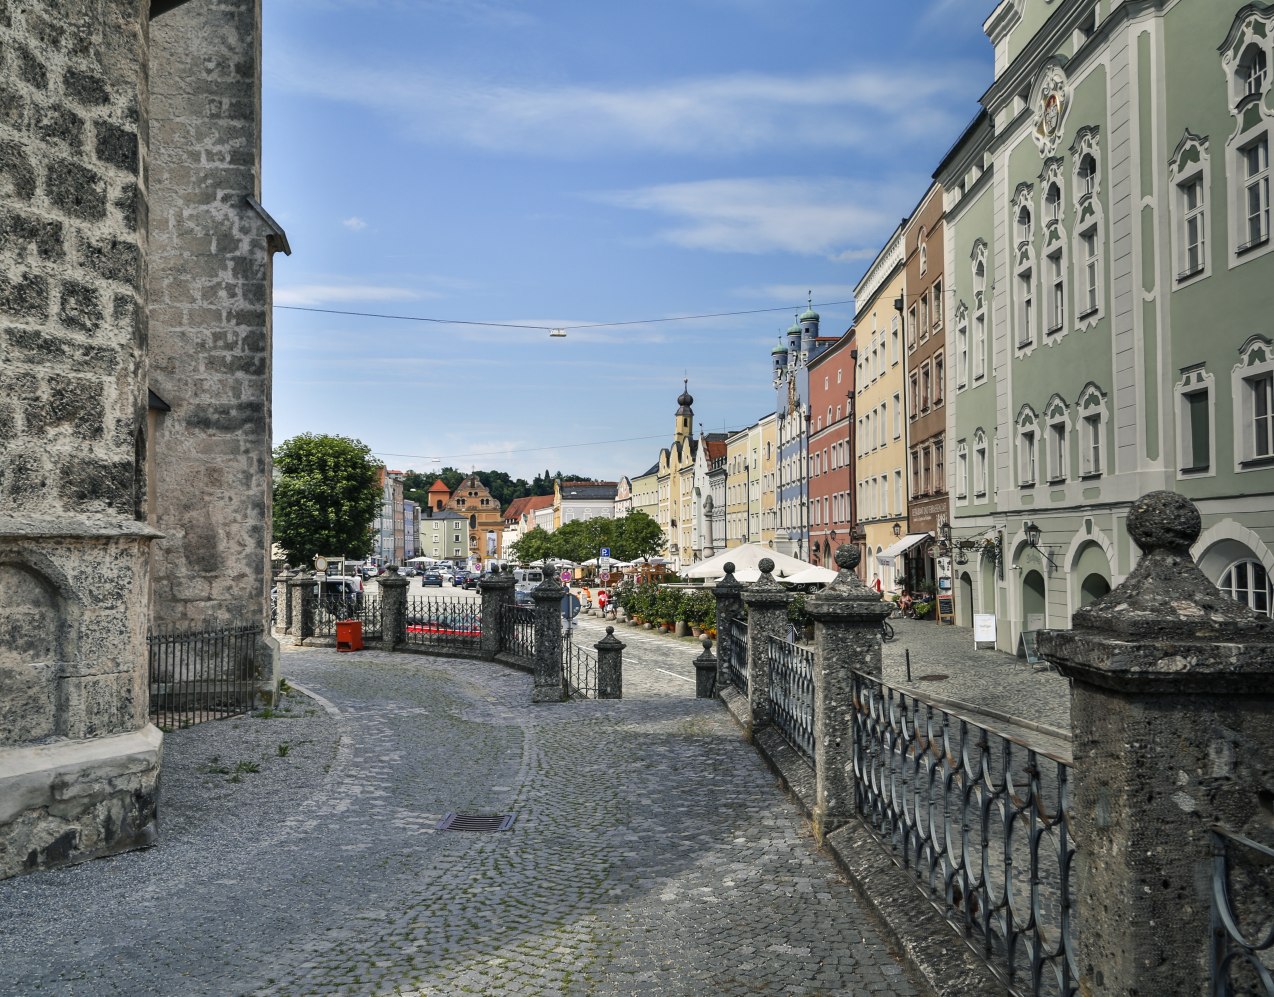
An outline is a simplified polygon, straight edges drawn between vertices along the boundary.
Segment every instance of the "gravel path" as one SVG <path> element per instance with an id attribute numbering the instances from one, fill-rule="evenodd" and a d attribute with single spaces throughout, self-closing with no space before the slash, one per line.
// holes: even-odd
<path id="1" fill-rule="evenodd" d="M 691 699 L 695 645 L 669 646 L 633 636 L 626 657 L 624 701 L 531 706 L 529 676 L 485 663 L 370 652 L 348 655 L 321 648 L 287 652 L 284 673 L 334 705 L 333 716 L 318 702 L 294 694 L 282 716 L 239 718 L 177 732 L 166 738 L 161 844 L 150 850 L 0 884 L 0 994 L 275 994 L 916 994 L 916 989 L 830 861 L 814 848 L 806 826 L 718 702 Z M 515 814 L 511 831 L 487 834 L 438 832 L 435 824 L 448 811 Z M 587 623 L 578 638 L 601 636 Z"/>

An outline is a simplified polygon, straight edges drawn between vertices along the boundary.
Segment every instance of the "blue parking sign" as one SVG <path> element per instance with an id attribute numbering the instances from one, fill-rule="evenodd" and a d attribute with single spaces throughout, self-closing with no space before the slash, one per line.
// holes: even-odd
<path id="1" fill-rule="evenodd" d="M 609 558 L 611 554 L 610 548 L 605 548 L 601 548 L 601 557 L 605 558 Z"/>

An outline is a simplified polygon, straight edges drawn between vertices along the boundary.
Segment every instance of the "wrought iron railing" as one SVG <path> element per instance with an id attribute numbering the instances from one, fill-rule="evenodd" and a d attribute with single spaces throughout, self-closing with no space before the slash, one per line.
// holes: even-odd
<path id="1" fill-rule="evenodd" d="M 562 648 L 562 672 L 564 689 L 570 699 L 597 699 L 597 681 L 598 661 L 596 652 L 588 648 L 576 645 L 569 630 L 563 637 Z"/>
<path id="2" fill-rule="evenodd" d="M 1274 849 L 1220 827 L 1212 829 L 1213 854 L 1212 893 L 1211 997 L 1274 997 L 1274 911 L 1269 898 L 1274 895 Z"/>
<path id="3" fill-rule="evenodd" d="M 748 624 L 746 619 L 733 618 L 728 621 L 725 635 L 726 639 L 723 643 L 719 641 L 719 653 L 724 653 L 727 658 L 727 671 L 731 684 L 744 695 L 748 695 Z"/>
<path id="4" fill-rule="evenodd" d="M 771 635 L 768 640 L 768 655 L 771 717 L 784 737 L 809 765 L 814 766 L 814 729 L 813 650 Z"/>
<path id="5" fill-rule="evenodd" d="M 382 635 L 382 605 L 380 597 L 364 594 L 347 597 L 334 595 L 320 596 L 314 603 L 314 637 L 335 637 L 337 621 L 356 620 L 362 622 L 362 637 L 379 639 Z"/>
<path id="6" fill-rule="evenodd" d="M 258 626 L 231 626 L 148 632 L 149 715 L 152 722 L 163 730 L 174 730 L 207 720 L 249 712 L 254 707 L 259 673 L 257 655 L 264 629 Z"/>
<path id="7" fill-rule="evenodd" d="M 535 651 L 535 622 L 533 607 L 513 605 L 503 607 L 499 623 L 500 629 L 500 646 L 503 651 L 524 658 L 533 658 Z"/>
<path id="8" fill-rule="evenodd" d="M 1069 764 L 885 685 L 876 678 L 853 672 L 855 801 L 864 822 L 913 874 L 930 902 L 959 930 L 1014 995 L 1076 995 L 1071 869 L 1074 852 L 1069 833 Z"/>
<path id="9" fill-rule="evenodd" d="M 452 597 L 415 596 L 407 599 L 406 612 L 405 639 L 408 646 L 479 650 L 481 645 L 481 603 L 475 600 Z"/>

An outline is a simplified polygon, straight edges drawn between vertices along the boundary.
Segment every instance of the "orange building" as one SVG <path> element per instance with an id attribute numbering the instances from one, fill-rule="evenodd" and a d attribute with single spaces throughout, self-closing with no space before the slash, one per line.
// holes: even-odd
<path id="1" fill-rule="evenodd" d="M 471 558 L 481 562 L 493 557 L 498 558 L 502 552 L 502 535 L 504 522 L 499 503 L 482 483 L 477 475 L 469 475 L 462 480 L 452 493 L 439 478 L 430 488 L 428 494 L 430 511 L 435 512 L 444 510 L 467 516 L 468 536 L 467 554 Z"/>

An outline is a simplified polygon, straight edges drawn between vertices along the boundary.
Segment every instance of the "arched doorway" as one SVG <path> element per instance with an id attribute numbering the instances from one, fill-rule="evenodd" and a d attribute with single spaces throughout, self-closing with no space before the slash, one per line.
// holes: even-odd
<path id="1" fill-rule="evenodd" d="M 974 589 L 971 575 L 967 571 L 960 574 L 958 581 L 958 588 L 956 606 L 958 626 L 972 628 L 974 607 L 973 603 Z"/>
<path id="2" fill-rule="evenodd" d="M 1047 624 L 1045 580 L 1038 570 L 1029 570 L 1023 579 L 1022 588 L 1022 630 L 1043 629 Z"/>
<path id="3" fill-rule="evenodd" d="M 1102 574 L 1093 573 L 1084 578 L 1080 585 L 1079 602 L 1080 609 L 1089 605 L 1110 592 L 1111 588 L 1109 581 Z"/>

